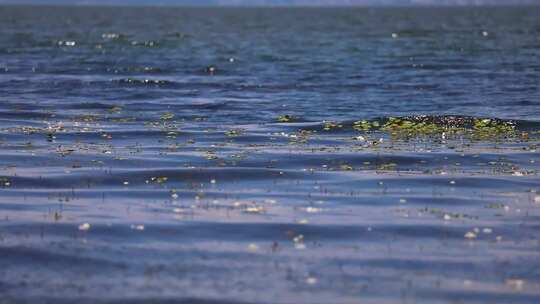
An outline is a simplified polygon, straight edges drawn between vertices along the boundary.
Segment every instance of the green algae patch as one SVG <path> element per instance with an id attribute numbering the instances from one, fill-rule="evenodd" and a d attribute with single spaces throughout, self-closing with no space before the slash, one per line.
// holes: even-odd
<path id="1" fill-rule="evenodd" d="M 351 171 L 355 169 L 350 165 L 346 164 L 344 164 L 339 167 L 341 169 L 339 170 L 346 171 Z"/>
<path id="2" fill-rule="evenodd" d="M 358 131 L 362 131 L 366 132 L 374 129 L 378 129 L 380 126 L 379 122 L 377 121 L 370 122 L 370 121 L 365 120 L 361 120 L 359 121 L 355 121 L 352 126 L 354 130 Z"/>
<path id="3" fill-rule="evenodd" d="M 237 137 L 242 135 L 245 131 L 244 129 L 237 128 L 235 129 L 231 129 L 225 132 L 225 135 L 228 137 Z"/>
<path id="4" fill-rule="evenodd" d="M 293 133 L 289 135 L 290 140 L 289 144 L 293 145 L 300 144 L 307 144 L 310 138 L 313 134 L 315 132 L 308 130 L 300 130 L 297 132 Z"/>
<path id="5" fill-rule="evenodd" d="M 338 123 L 336 122 L 330 121 L 327 121 L 323 122 L 323 130 L 326 131 L 330 131 L 334 129 L 339 129 L 343 128 L 343 124 Z"/>
<path id="6" fill-rule="evenodd" d="M 297 120 L 297 118 L 291 115 L 280 115 L 277 119 L 278 122 L 284 123 L 293 122 Z"/>
<path id="7" fill-rule="evenodd" d="M 132 117 L 123 117 L 121 118 L 112 118 L 111 117 L 110 122 L 117 123 L 127 123 L 136 121 L 136 118 Z"/>
<path id="8" fill-rule="evenodd" d="M 490 139 L 499 137 L 504 136 L 510 136 L 514 137 L 518 135 L 516 131 L 515 124 L 509 122 L 492 119 L 474 119 L 473 123 L 472 134 L 474 138 L 481 139 Z"/>
<path id="9" fill-rule="evenodd" d="M 395 118 L 391 117 L 382 127 L 381 130 L 385 131 L 393 135 L 406 136 L 431 135 L 441 134 L 446 131 L 451 131 L 449 130 L 453 128 L 449 128 L 443 124 L 438 124 L 433 122 L 427 121 L 421 119 L 399 118 Z M 452 129 L 455 131 L 458 129 Z"/>
<path id="10" fill-rule="evenodd" d="M 146 180 L 147 185 L 149 183 L 162 184 L 166 183 L 169 179 L 169 178 L 165 176 L 160 176 L 162 177 L 152 177 L 148 180 Z"/>
<path id="11" fill-rule="evenodd" d="M 107 110 L 110 114 L 117 114 L 121 112 L 122 111 L 122 107 L 120 106 L 113 106 Z"/>
<path id="12" fill-rule="evenodd" d="M 495 141 L 506 138 L 526 138 L 528 134 L 518 131 L 514 122 L 505 120 L 486 118 L 476 118 L 460 116 L 436 116 L 418 115 L 420 116 L 398 117 L 393 117 L 371 120 L 360 120 L 352 123 L 352 129 L 361 132 L 369 132 L 376 131 L 390 134 L 395 139 L 403 139 L 419 137 L 436 137 L 444 139 L 450 138 L 463 137 L 469 138 L 475 140 Z"/>
<path id="13" fill-rule="evenodd" d="M 171 120 L 175 117 L 175 114 L 171 113 L 165 113 L 160 116 L 160 120 L 164 121 Z"/>
<path id="14" fill-rule="evenodd" d="M 86 115 L 82 115 L 77 118 L 78 121 L 87 122 L 95 122 L 99 120 L 99 116 L 95 115 L 88 114 Z"/>

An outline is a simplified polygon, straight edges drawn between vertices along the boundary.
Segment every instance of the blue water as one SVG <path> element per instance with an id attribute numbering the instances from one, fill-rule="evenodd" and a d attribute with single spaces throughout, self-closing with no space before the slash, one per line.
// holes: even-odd
<path id="1" fill-rule="evenodd" d="M 539 175 L 540 109 L 540 7 L 443 8 L 258 8 L 129 8 L 0 6 L 0 303 L 359 303 L 537 303 L 540 299 L 540 214 Z M 404 133 L 384 127 L 358 130 L 356 120 L 384 126 L 395 117 L 439 126 L 435 133 Z M 484 120 L 507 128 L 480 132 L 476 125 Z"/>

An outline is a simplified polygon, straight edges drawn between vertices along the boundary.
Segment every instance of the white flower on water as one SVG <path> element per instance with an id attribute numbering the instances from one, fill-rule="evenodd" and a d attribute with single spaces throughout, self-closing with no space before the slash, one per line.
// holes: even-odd
<path id="1" fill-rule="evenodd" d="M 322 211 L 322 209 L 321 208 L 311 207 L 312 206 L 306 208 L 306 212 L 311 213 L 318 213 Z"/>
<path id="2" fill-rule="evenodd" d="M 477 234 L 471 231 L 467 232 L 464 236 L 465 238 L 470 239 L 475 239 L 477 236 Z"/>
<path id="3" fill-rule="evenodd" d="M 89 223 L 84 223 L 80 225 L 79 224 L 78 229 L 81 231 L 88 231 L 90 228 L 91 227 Z"/>
<path id="4" fill-rule="evenodd" d="M 131 229 L 139 231 L 143 231 L 145 229 L 144 225 L 131 225 Z"/>

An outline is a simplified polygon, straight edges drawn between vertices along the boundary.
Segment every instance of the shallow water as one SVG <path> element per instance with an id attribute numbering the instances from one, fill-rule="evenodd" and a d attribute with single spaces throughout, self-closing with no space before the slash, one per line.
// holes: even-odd
<path id="1" fill-rule="evenodd" d="M 540 298 L 540 206 L 539 155 L 540 8 L 536 7 L 513 8 L 319 9 L 56 8 L 3 6 L 0 15 L 0 303 L 123 303 L 127 301 L 149 303 L 537 303 Z"/>

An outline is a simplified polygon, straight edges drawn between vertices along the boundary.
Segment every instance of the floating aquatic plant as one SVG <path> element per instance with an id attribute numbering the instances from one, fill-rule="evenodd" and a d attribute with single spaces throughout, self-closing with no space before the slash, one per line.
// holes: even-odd
<path id="1" fill-rule="evenodd" d="M 353 124 L 353 129 L 357 130 L 358 131 L 370 131 L 370 130 L 375 127 L 371 124 L 373 123 L 366 120 L 362 120 L 358 121 L 355 121 Z"/>
<path id="2" fill-rule="evenodd" d="M 290 115 L 281 115 L 276 119 L 280 122 L 286 123 L 287 122 L 292 122 L 296 120 L 296 118 Z"/>
<path id="3" fill-rule="evenodd" d="M 100 118 L 96 115 L 86 114 L 88 115 L 82 115 L 78 117 L 79 122 L 80 121 L 87 122 L 94 122 L 98 120 Z"/>
<path id="4" fill-rule="evenodd" d="M 11 186 L 11 182 L 8 178 L 4 177 L 0 177 L 0 186 L 7 187 Z"/>
<path id="5" fill-rule="evenodd" d="M 135 121 L 137 120 L 133 117 L 124 117 L 122 118 L 114 118 L 110 119 L 111 122 L 116 123 L 126 123 Z"/>
<path id="6" fill-rule="evenodd" d="M 323 122 L 323 130 L 328 131 L 333 130 L 331 129 L 343 128 L 343 126 L 342 124 L 330 121 L 327 121 Z"/>
<path id="7" fill-rule="evenodd" d="M 288 135 L 288 136 L 290 139 L 290 144 L 303 144 L 307 143 L 310 137 L 313 133 L 313 131 L 307 130 L 301 130 L 299 131 Z"/>
<path id="8" fill-rule="evenodd" d="M 394 138 L 433 137 L 444 139 L 455 137 L 465 137 L 477 140 L 496 140 L 502 138 L 515 138 L 519 137 L 524 138 L 529 134 L 525 132 L 518 133 L 514 122 L 496 119 L 480 118 L 476 118 L 461 116 L 439 116 L 417 115 L 419 116 L 395 117 L 391 117 L 383 119 L 365 120 L 356 121 L 352 123 L 352 128 L 357 131 L 362 132 L 376 131 L 388 133 Z M 325 130 L 333 128 L 335 124 L 329 124 L 326 122 L 322 125 Z"/>
<path id="9" fill-rule="evenodd" d="M 176 114 L 168 112 L 170 113 L 165 113 L 160 116 L 160 120 L 164 121 L 168 120 L 172 120 L 175 116 L 175 115 Z"/>
<path id="10" fill-rule="evenodd" d="M 344 164 L 340 166 L 340 169 L 344 171 L 351 171 L 355 169 L 352 166 L 347 164 Z"/>
<path id="11" fill-rule="evenodd" d="M 161 176 L 163 177 L 152 177 L 148 180 L 146 180 L 147 185 L 148 184 L 150 183 L 163 184 L 167 182 L 169 178 L 165 176 Z"/>
<path id="12" fill-rule="evenodd" d="M 243 129 L 236 128 L 238 129 L 232 129 L 225 132 L 225 135 L 229 137 L 236 137 L 241 135 L 245 132 L 244 131 Z"/>

